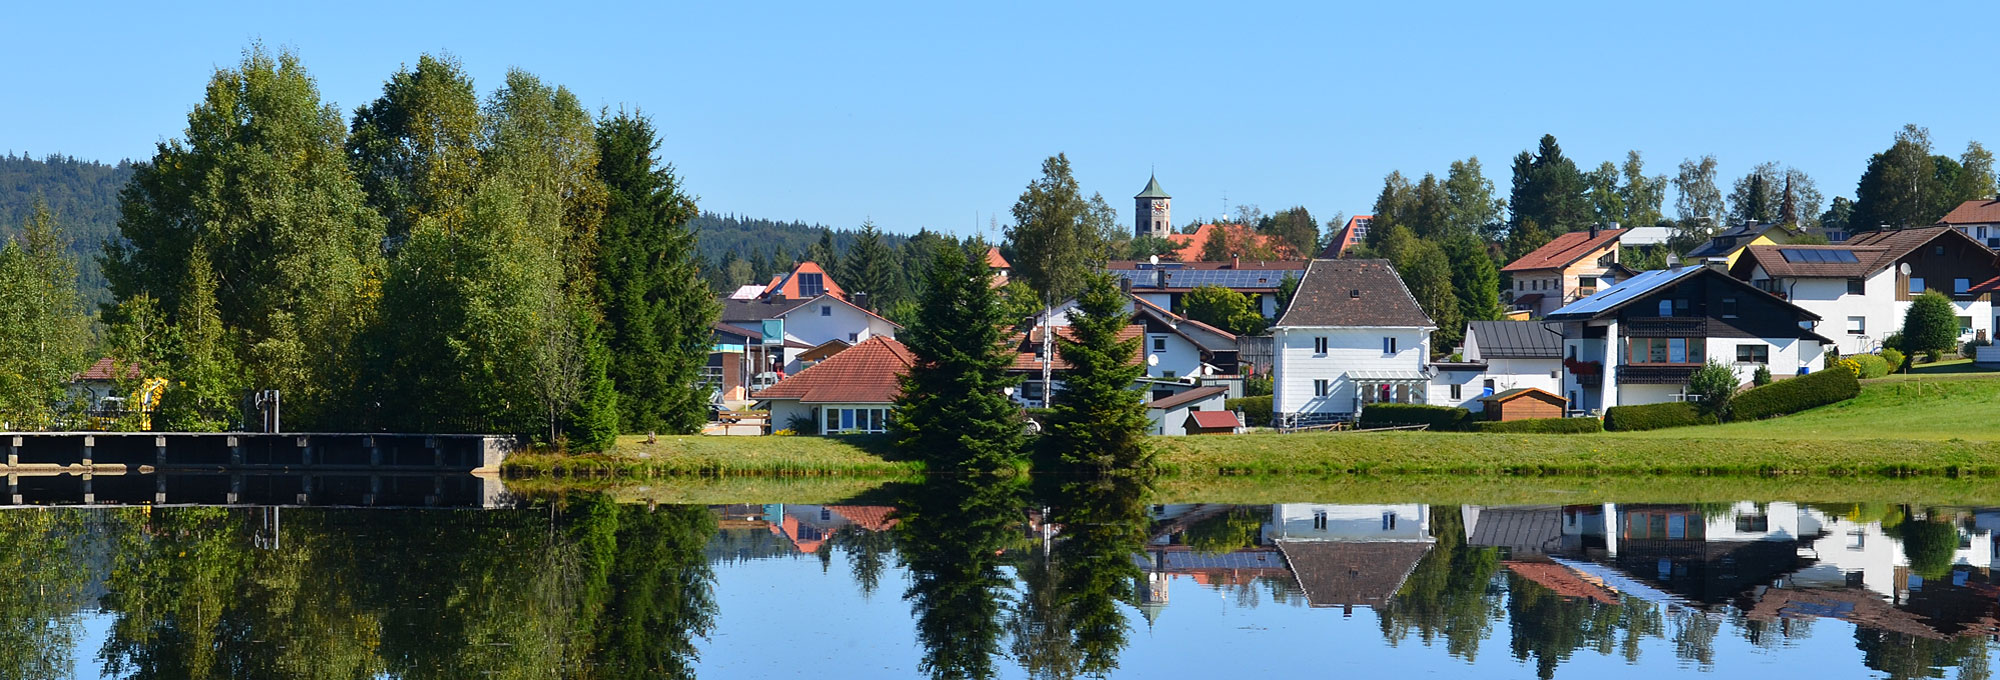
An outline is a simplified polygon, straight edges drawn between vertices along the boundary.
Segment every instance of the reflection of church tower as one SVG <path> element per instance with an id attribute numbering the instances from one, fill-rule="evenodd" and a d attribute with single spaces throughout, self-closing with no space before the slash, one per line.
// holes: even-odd
<path id="1" fill-rule="evenodd" d="M 1151 236 L 1164 238 L 1171 232 L 1170 201 L 1171 197 L 1158 184 L 1156 177 L 1152 177 L 1143 191 L 1135 197 L 1135 237 Z"/>
<path id="2" fill-rule="evenodd" d="M 1143 581 L 1135 584 L 1138 596 L 1138 609 L 1150 625 L 1155 622 L 1159 614 L 1169 602 L 1169 587 L 1172 575 L 1165 570 L 1165 550 L 1157 550 L 1149 554 L 1143 554 L 1138 557 L 1150 563 L 1144 567 Z"/>

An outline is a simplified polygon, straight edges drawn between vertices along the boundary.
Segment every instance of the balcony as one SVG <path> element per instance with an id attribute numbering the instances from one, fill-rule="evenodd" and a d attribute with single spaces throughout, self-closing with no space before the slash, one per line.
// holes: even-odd
<path id="1" fill-rule="evenodd" d="M 1694 372 L 1700 369 L 1702 365 L 1619 365 L 1617 369 L 1617 383 L 1622 384 L 1672 385 L 1682 385 L 1687 383 Z"/>
<path id="2" fill-rule="evenodd" d="M 1705 337 L 1708 332 L 1708 320 L 1704 317 L 1648 317 L 1646 318 L 1628 318 L 1621 324 L 1620 334 L 1630 337 Z"/>

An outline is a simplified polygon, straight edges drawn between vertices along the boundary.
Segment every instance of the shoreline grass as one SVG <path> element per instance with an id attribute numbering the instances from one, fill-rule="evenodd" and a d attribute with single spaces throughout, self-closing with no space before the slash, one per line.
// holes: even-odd
<path id="1" fill-rule="evenodd" d="M 649 446 L 642 435 L 620 436 L 617 447 L 604 453 L 570 454 L 551 452 L 524 452 L 510 455 L 500 469 L 507 479 L 542 477 L 594 478 L 767 476 L 772 477 L 846 476 L 904 478 L 923 474 L 925 466 L 919 461 L 895 460 L 885 455 L 893 449 L 882 437 L 736 436 L 665 436 Z"/>

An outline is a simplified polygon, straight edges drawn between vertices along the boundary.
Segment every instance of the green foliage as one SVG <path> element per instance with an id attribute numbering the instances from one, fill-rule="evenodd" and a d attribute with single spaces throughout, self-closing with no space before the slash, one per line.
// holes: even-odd
<path id="1" fill-rule="evenodd" d="M 1270 375 L 1252 375 L 1245 379 L 1244 393 L 1246 397 L 1268 396 L 1273 394 L 1274 380 Z"/>
<path id="2" fill-rule="evenodd" d="M 1014 275 L 1024 280 L 1045 304 L 1053 304 L 1073 296 L 1083 285 L 1082 277 L 1092 269 L 1093 264 L 1102 260 L 1104 245 L 1086 219 L 1089 206 L 1082 197 L 1065 155 L 1059 154 L 1042 163 L 1042 176 L 1028 185 L 1012 209 L 1015 224 L 1008 227 L 1006 235 L 1012 247 Z"/>
<path id="3" fill-rule="evenodd" d="M 1948 521 L 1940 519 L 1919 519 L 1911 516 L 1906 512 L 1903 522 L 1895 526 L 1891 531 L 1901 541 L 1903 551 L 1912 572 L 1926 579 L 1940 579 L 1949 573 L 1959 541 L 1959 532 L 1957 527 Z"/>
<path id="4" fill-rule="evenodd" d="M 1234 506 L 1225 511 L 1203 518 L 1188 527 L 1183 536 L 1188 546 L 1197 552 L 1204 554 L 1223 554 L 1255 546 L 1266 518 L 1247 506 Z"/>
<path id="5" fill-rule="evenodd" d="M 218 284 L 216 298 L 223 325 L 243 340 L 237 348 L 249 385 L 284 390 L 286 425 L 302 429 L 329 424 L 347 404 L 361 370 L 355 340 L 373 321 L 372 289 L 378 274 L 383 225 L 344 160 L 345 129 L 337 111 L 320 103 L 316 86 L 290 51 L 274 55 L 254 46 L 235 69 L 219 69 L 209 81 L 206 98 L 190 112 L 184 137 L 160 144 L 152 160 L 138 167 L 121 200 L 120 234 L 105 253 L 105 273 L 118 300 L 148 293 L 166 309 L 179 310 L 190 250 L 196 242 L 206 242 Z"/>
<path id="6" fill-rule="evenodd" d="M 1880 352 L 1880 356 L 1885 362 L 1889 368 L 1890 373 L 1901 370 L 1906 367 L 1906 357 L 1904 353 L 1893 347 L 1884 346 Z"/>
<path id="7" fill-rule="evenodd" d="M 1859 378 L 1864 379 L 1878 378 L 1888 374 L 1892 369 L 1885 357 L 1871 354 L 1861 354 L 1848 357 L 1843 363 L 1850 361 L 1854 363 L 1850 368 Z"/>
<path id="8" fill-rule="evenodd" d="M 857 239 L 841 260 L 841 274 L 837 279 L 853 300 L 856 293 L 868 294 L 865 307 L 874 312 L 902 298 L 899 272 L 901 268 L 894 252 L 884 242 L 881 233 L 870 220 L 864 223 Z"/>
<path id="9" fill-rule="evenodd" d="M 1259 232 L 1276 237 L 1283 243 L 1292 247 L 1296 252 L 1308 256 L 1316 254 L 1319 250 L 1320 233 L 1318 224 L 1308 210 L 1302 206 L 1295 206 L 1259 220 L 1257 227 Z"/>
<path id="10" fill-rule="evenodd" d="M 571 450 L 590 452 L 603 451 L 613 446 L 619 433 L 618 393 L 608 373 L 611 362 L 611 351 L 605 343 L 599 322 L 587 311 L 578 306 L 572 309 L 573 323 L 577 329 L 577 368 L 579 384 L 563 419 L 563 433 Z"/>
<path id="11" fill-rule="evenodd" d="M 107 164 L 54 154 L 38 160 L 27 155 L 0 154 L 0 237 L 18 234 L 16 228 L 34 215 L 38 204 L 43 205 L 65 225 L 68 252 L 79 265 L 78 285 L 87 304 L 93 306 L 109 302 L 111 297 L 98 260 L 104 242 L 116 235 L 120 192 L 132 175 L 133 165 L 129 161 Z"/>
<path id="12" fill-rule="evenodd" d="M 1246 426 L 1259 427 L 1269 426 L 1273 421 L 1273 397 L 1269 394 L 1258 396 L 1248 396 L 1241 398 L 1225 400 L 1225 409 L 1235 412 L 1242 412 Z"/>
<path id="13" fill-rule="evenodd" d="M 1431 431 L 1453 431 L 1463 429 L 1472 417 L 1466 408 L 1420 404 L 1376 403 L 1364 405 L 1358 422 L 1362 428 L 1417 425 L 1428 425 Z"/>
<path id="14" fill-rule="evenodd" d="M 1300 282 L 1297 276 L 1288 270 L 1280 281 L 1276 295 L 1276 307 L 1279 319 L 1283 317 L 1297 291 Z"/>
<path id="15" fill-rule="evenodd" d="M 217 306 L 216 285 L 205 247 L 198 243 L 192 250 L 188 269 L 189 281 L 183 286 L 180 297 L 182 307 L 176 315 L 180 322 L 173 328 L 166 369 L 170 379 L 155 417 L 155 429 L 177 431 L 223 431 L 240 418 L 238 400 L 247 387 L 242 380 L 243 373 Z M 126 323 L 128 328 L 151 324 L 144 318 L 152 314 L 140 303 L 131 307 Z M 127 303 L 151 299 L 142 296 Z"/>
<path id="16" fill-rule="evenodd" d="M 921 671 L 935 678 L 979 678 L 995 676 L 994 664 L 1005 630 L 1002 624 L 1012 582 L 1002 570 L 1002 552 L 1016 546 L 1020 532 L 1020 512 L 1024 489 L 1021 479 L 983 475 L 941 475 L 910 489 L 897 503 L 900 520 L 895 529 L 897 555 L 908 573 L 910 585 L 904 595 L 915 613 L 915 639 L 923 651 L 918 663 Z M 1137 567 L 1118 568 L 1126 576 Z M 1125 552 L 1125 565 L 1131 565 L 1130 552 Z"/>
<path id="17" fill-rule="evenodd" d="M 1688 393 L 1701 396 L 1698 406 L 1704 413 L 1720 420 L 1728 416 L 1731 400 L 1740 384 L 1737 376 L 1731 367 L 1710 359 L 1702 368 L 1696 370 L 1689 378 Z"/>
<path id="18" fill-rule="evenodd" d="M 1531 223 L 1542 229 L 1560 233 L 1585 228 L 1593 221 L 1594 213 L 1586 195 L 1587 187 L 1584 177 L 1574 162 L 1566 157 L 1552 135 L 1543 135 L 1534 154 L 1524 151 L 1515 158 L 1513 169 L 1514 174 L 1509 202 L 1511 227 L 1519 229 Z"/>
<path id="19" fill-rule="evenodd" d="M 915 366 L 901 379 L 902 391 L 896 402 L 898 417 L 891 422 L 901 449 L 929 463 L 930 469 L 940 471 L 989 471 L 1011 465 L 1019 455 L 1023 435 L 1017 408 L 1002 389 L 1019 384 L 1019 378 L 1008 373 L 1013 357 L 1004 345 L 1005 331 L 1009 323 L 983 260 L 984 245 L 975 241 L 966 249 L 943 249 L 927 271 L 927 285 L 916 320 L 898 335 L 915 357 Z"/>
<path id="20" fill-rule="evenodd" d="M 1791 414 L 1808 409 L 1851 399 L 1859 394 L 1861 388 L 1855 373 L 1841 368 L 1836 368 L 1774 382 L 1768 385 L 1754 388 L 1737 395 L 1731 406 L 1732 420 L 1753 420 Z M 1873 357 L 1879 365 L 1879 357 Z"/>
<path id="21" fill-rule="evenodd" d="M 1991 341 L 1980 338 L 1975 338 L 1960 346 L 1959 351 L 1959 356 L 1969 359 L 1976 358 L 1977 348 L 1987 346 L 1991 346 Z"/>
<path id="22" fill-rule="evenodd" d="M 607 190 L 606 214 L 598 236 L 596 296 L 603 306 L 606 342 L 612 356 L 608 374 L 616 388 L 621 428 L 629 432 L 696 433 L 706 419 L 707 392 L 699 385 L 719 307 L 701 280 L 700 261 L 696 254 L 697 234 L 689 223 L 696 209 L 671 167 L 655 164 L 659 138 L 650 120 L 636 113 L 622 112 L 598 125 L 596 140 L 599 153 L 598 174 Z"/>
<path id="23" fill-rule="evenodd" d="M 1473 430 L 1479 432 L 1530 433 L 1545 434 L 1575 434 L 1604 432 L 1603 421 L 1596 418 L 1578 417 L 1580 418 L 1546 418 L 1505 421 L 1479 421 L 1473 423 Z"/>
<path id="24" fill-rule="evenodd" d="M 1763 386 L 1771 383 L 1773 379 L 1772 373 L 1767 366 L 1761 364 L 1754 370 L 1752 383 L 1756 386 Z"/>
<path id="25" fill-rule="evenodd" d="M 1499 271 L 1487 251 L 1486 243 L 1470 231 L 1456 233 L 1444 244 L 1444 253 L 1448 257 L 1451 270 L 1451 282 L 1458 313 L 1467 321 L 1500 319 L 1504 311 L 1499 298 Z"/>
<path id="26" fill-rule="evenodd" d="M 1206 285 L 1194 288 L 1182 297 L 1183 312 L 1188 318 L 1211 325 L 1237 335 L 1256 335 L 1264 330 L 1268 322 L 1251 304 L 1248 296 L 1220 286 Z"/>
<path id="27" fill-rule="evenodd" d="M 1895 140 L 1888 149 L 1871 157 L 1858 183 L 1849 223 L 1856 230 L 1872 230 L 1882 226 L 1899 229 L 1928 226 L 1964 201 L 1992 196 L 1993 188 L 1976 178 L 1966 179 L 1966 164 L 1974 166 L 1973 175 L 1983 174 L 1977 167 L 1984 166 L 1990 177 L 1990 156 L 1974 143 L 1958 161 L 1944 155 L 1934 155 L 1927 128 L 1906 124 L 1895 136 Z"/>
<path id="28" fill-rule="evenodd" d="M 1705 424 L 1713 424 L 1717 422 L 1714 416 L 1703 412 L 1690 402 L 1666 402 L 1653 404 L 1611 407 L 1605 411 L 1604 429 L 1608 431 L 1640 431 Z"/>
<path id="29" fill-rule="evenodd" d="M 1437 328 L 1433 333 L 1433 347 L 1450 348 L 1462 338 L 1465 326 L 1453 284 L 1452 264 L 1444 249 L 1429 241 L 1417 241 L 1414 245 L 1400 253 L 1394 264 L 1410 293 Z M 1495 286 L 1491 301 L 1497 306 L 1497 273 L 1491 280 Z"/>
<path id="30" fill-rule="evenodd" d="M 1912 353 L 1951 350 L 1956 350 L 1959 325 L 1955 308 L 1950 299 L 1935 290 L 1927 290 L 1913 301 L 1906 312 L 1897 349 Z"/>
<path id="31" fill-rule="evenodd" d="M 37 203 L 15 238 L 0 246 L 0 422 L 8 429 L 23 430 L 40 429 L 51 426 L 65 397 L 64 389 L 70 376 L 85 365 L 90 323 L 77 289 L 77 267 L 55 218 L 43 204 Z"/>
<path id="32" fill-rule="evenodd" d="M 1133 320 L 1128 308 L 1129 301 L 1111 275 L 1099 273 L 1087 278 L 1069 322 L 1074 339 L 1057 336 L 1057 354 L 1071 368 L 1065 375 L 1065 389 L 1056 401 L 1042 442 L 1057 461 L 1067 466 L 1101 472 L 1138 470 L 1150 465 L 1150 454 L 1143 441 L 1150 425 L 1141 393 L 1130 388 L 1134 381 L 1145 375 L 1146 363 L 1137 360 L 1143 338 L 1119 339 L 1119 335 Z"/>

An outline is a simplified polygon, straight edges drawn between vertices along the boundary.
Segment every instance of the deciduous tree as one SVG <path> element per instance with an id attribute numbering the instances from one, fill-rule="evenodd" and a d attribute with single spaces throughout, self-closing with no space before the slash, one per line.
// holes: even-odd
<path id="1" fill-rule="evenodd" d="M 89 321 L 77 290 L 77 267 L 55 218 L 39 200 L 17 236 L 0 247 L 0 419 L 10 429 L 40 429 L 52 425 L 71 375 L 82 367 L 89 338 Z"/>

